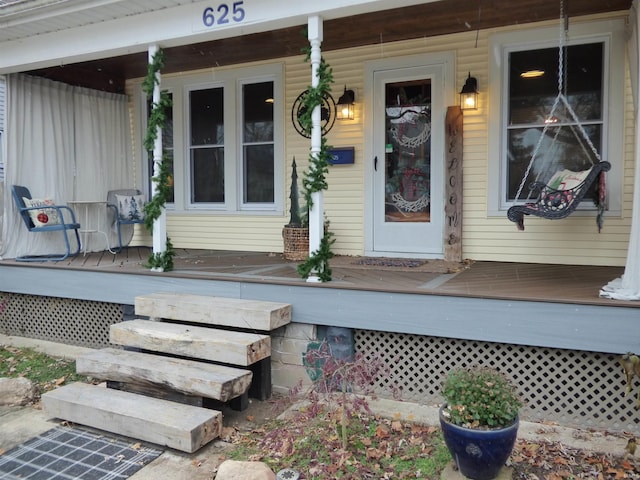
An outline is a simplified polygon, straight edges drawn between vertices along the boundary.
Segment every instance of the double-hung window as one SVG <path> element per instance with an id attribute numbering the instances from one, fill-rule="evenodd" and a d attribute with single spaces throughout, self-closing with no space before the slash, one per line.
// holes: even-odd
<path id="1" fill-rule="evenodd" d="M 174 176 L 173 161 L 174 157 L 173 136 L 173 96 L 171 92 L 167 92 L 170 104 L 164 111 L 165 117 L 165 124 L 162 133 L 162 148 L 163 162 L 167 162 L 169 173 L 169 193 L 168 200 L 169 204 L 173 204 L 174 200 Z M 147 152 L 148 163 L 147 165 L 149 174 L 148 180 L 149 199 L 153 191 L 153 176 L 156 175 L 153 156 L 153 152 Z M 151 112 L 151 101 L 148 100 L 146 106 L 148 114 Z"/>
<path id="2" fill-rule="evenodd" d="M 267 81 L 256 83 L 243 83 L 241 96 L 243 117 L 242 122 L 242 205 L 269 205 L 274 203 L 275 162 L 274 153 L 274 113 L 273 109 L 274 85 L 272 81 Z"/>
<path id="3" fill-rule="evenodd" d="M 495 35 L 492 39 L 491 53 L 490 92 L 491 111 L 497 113 L 490 122 L 490 179 L 489 208 L 491 213 L 504 214 L 504 210 L 517 201 L 527 200 L 530 194 L 529 185 L 535 181 L 545 183 L 558 171 L 566 169 L 574 171 L 587 170 L 600 159 L 612 162 L 612 170 L 608 175 L 609 209 L 619 210 L 622 162 L 623 89 L 624 55 L 620 25 L 611 32 L 612 23 L 599 23 L 573 26 L 560 56 L 558 28 Z M 583 202 L 582 208 L 594 208 L 593 202 Z M 559 93 L 563 94 L 569 106 L 559 99 Z M 596 194 L 593 188 L 588 197 Z"/>
<path id="4" fill-rule="evenodd" d="M 224 204 L 225 198 L 225 152 L 224 89 L 222 85 L 217 87 L 190 90 L 188 102 L 189 112 L 189 146 L 190 204 Z"/>
<path id="5" fill-rule="evenodd" d="M 284 124 L 282 83 L 283 71 L 281 64 L 258 67 L 222 70 L 214 72 L 163 78 L 162 87 L 171 91 L 173 99 L 168 138 L 163 137 L 164 150 L 169 156 L 174 177 L 174 211 L 191 211 L 225 213 L 252 213 L 257 212 L 281 214 L 284 208 Z M 149 162 L 149 177 L 153 163 Z"/>

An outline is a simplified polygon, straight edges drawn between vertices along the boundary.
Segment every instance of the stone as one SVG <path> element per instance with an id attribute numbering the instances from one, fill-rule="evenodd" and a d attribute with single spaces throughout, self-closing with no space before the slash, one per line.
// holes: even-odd
<path id="1" fill-rule="evenodd" d="M 0 378 L 0 406 L 23 406 L 33 402 L 37 394 L 37 390 L 36 387 L 32 381 L 23 377 L 16 378 Z"/>
<path id="2" fill-rule="evenodd" d="M 225 460 L 219 467 L 215 480 L 276 480 L 276 474 L 262 462 L 249 462 L 243 461 Z"/>

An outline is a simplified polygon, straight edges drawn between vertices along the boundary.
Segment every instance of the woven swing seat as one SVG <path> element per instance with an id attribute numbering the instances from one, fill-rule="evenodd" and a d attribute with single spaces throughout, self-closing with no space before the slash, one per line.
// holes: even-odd
<path id="1" fill-rule="evenodd" d="M 594 181 L 599 177 L 600 173 L 610 170 L 610 162 L 602 161 L 595 164 L 591 169 L 580 172 L 573 172 L 566 170 L 556 173 L 548 183 L 535 182 L 530 185 L 530 189 L 534 192 L 539 192 L 534 202 L 513 206 L 508 209 L 507 215 L 509 219 L 517 224 L 519 230 L 524 230 L 524 215 L 532 215 L 548 219 L 559 219 L 566 218 L 575 210 Z"/>

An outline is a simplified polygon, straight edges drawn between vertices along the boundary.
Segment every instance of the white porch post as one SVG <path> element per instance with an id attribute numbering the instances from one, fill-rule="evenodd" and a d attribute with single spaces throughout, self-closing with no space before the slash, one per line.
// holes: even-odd
<path id="1" fill-rule="evenodd" d="M 600 297 L 622 300 L 640 300 L 640 31 L 640 0 L 634 0 L 630 12 L 629 20 L 630 28 L 627 44 L 635 115 L 635 169 L 630 238 L 624 273 L 622 277 L 613 280 L 603 287 L 600 292 Z"/>
<path id="2" fill-rule="evenodd" d="M 318 71 L 321 61 L 321 45 L 323 38 L 323 22 L 321 17 L 317 16 L 310 16 L 308 19 L 308 39 L 310 43 L 311 51 L 310 57 L 312 78 L 311 82 L 311 86 L 315 88 L 319 85 Z M 309 212 L 309 253 L 316 251 L 320 248 L 320 243 L 324 233 L 323 222 L 323 193 L 321 191 L 312 193 L 312 199 L 313 205 Z M 321 106 L 317 104 L 312 113 L 311 145 L 310 152 L 311 158 L 317 158 L 320 152 L 321 148 L 322 131 L 321 126 Z M 319 278 L 315 272 L 311 272 L 306 282 L 311 282 L 316 283 L 320 282 Z"/>
<path id="3" fill-rule="evenodd" d="M 163 206 L 160 217 L 154 221 L 152 236 L 153 236 L 153 254 L 166 252 L 166 211 Z M 162 141 L 162 128 L 158 126 L 153 151 L 153 177 L 159 177 L 160 173 L 160 168 L 163 156 Z M 160 72 L 156 72 L 156 82 L 154 86 L 152 97 L 153 104 L 157 106 L 160 102 L 161 90 L 160 84 L 161 80 L 161 76 Z M 153 63 L 153 58 L 159 50 L 158 45 L 154 44 L 149 46 L 148 51 L 148 60 L 150 64 Z M 157 188 L 156 182 L 151 182 L 152 188 L 152 196 L 156 196 Z"/>

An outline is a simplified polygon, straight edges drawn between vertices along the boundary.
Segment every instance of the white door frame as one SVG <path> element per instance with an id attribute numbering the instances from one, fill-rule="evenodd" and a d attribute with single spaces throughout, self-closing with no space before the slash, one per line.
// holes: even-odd
<path id="1" fill-rule="evenodd" d="M 375 224 L 374 213 L 374 159 L 375 155 L 374 130 L 374 72 L 384 70 L 390 70 L 415 67 L 434 66 L 441 66 L 444 74 L 443 88 L 444 114 L 440 120 L 444 126 L 446 111 L 446 107 L 456 103 L 455 74 L 455 54 L 451 52 L 440 52 L 399 57 L 365 62 L 365 85 L 364 89 L 365 121 L 364 161 L 365 199 L 364 217 L 365 222 L 364 239 L 365 255 L 372 256 L 385 256 L 392 257 L 409 256 L 405 253 L 401 253 L 374 251 L 374 228 Z M 421 258 L 442 258 L 443 253 L 439 255 L 412 253 L 410 257 Z M 443 147 L 445 140 L 444 135 L 443 138 L 432 138 L 432 141 L 442 142 Z"/>

